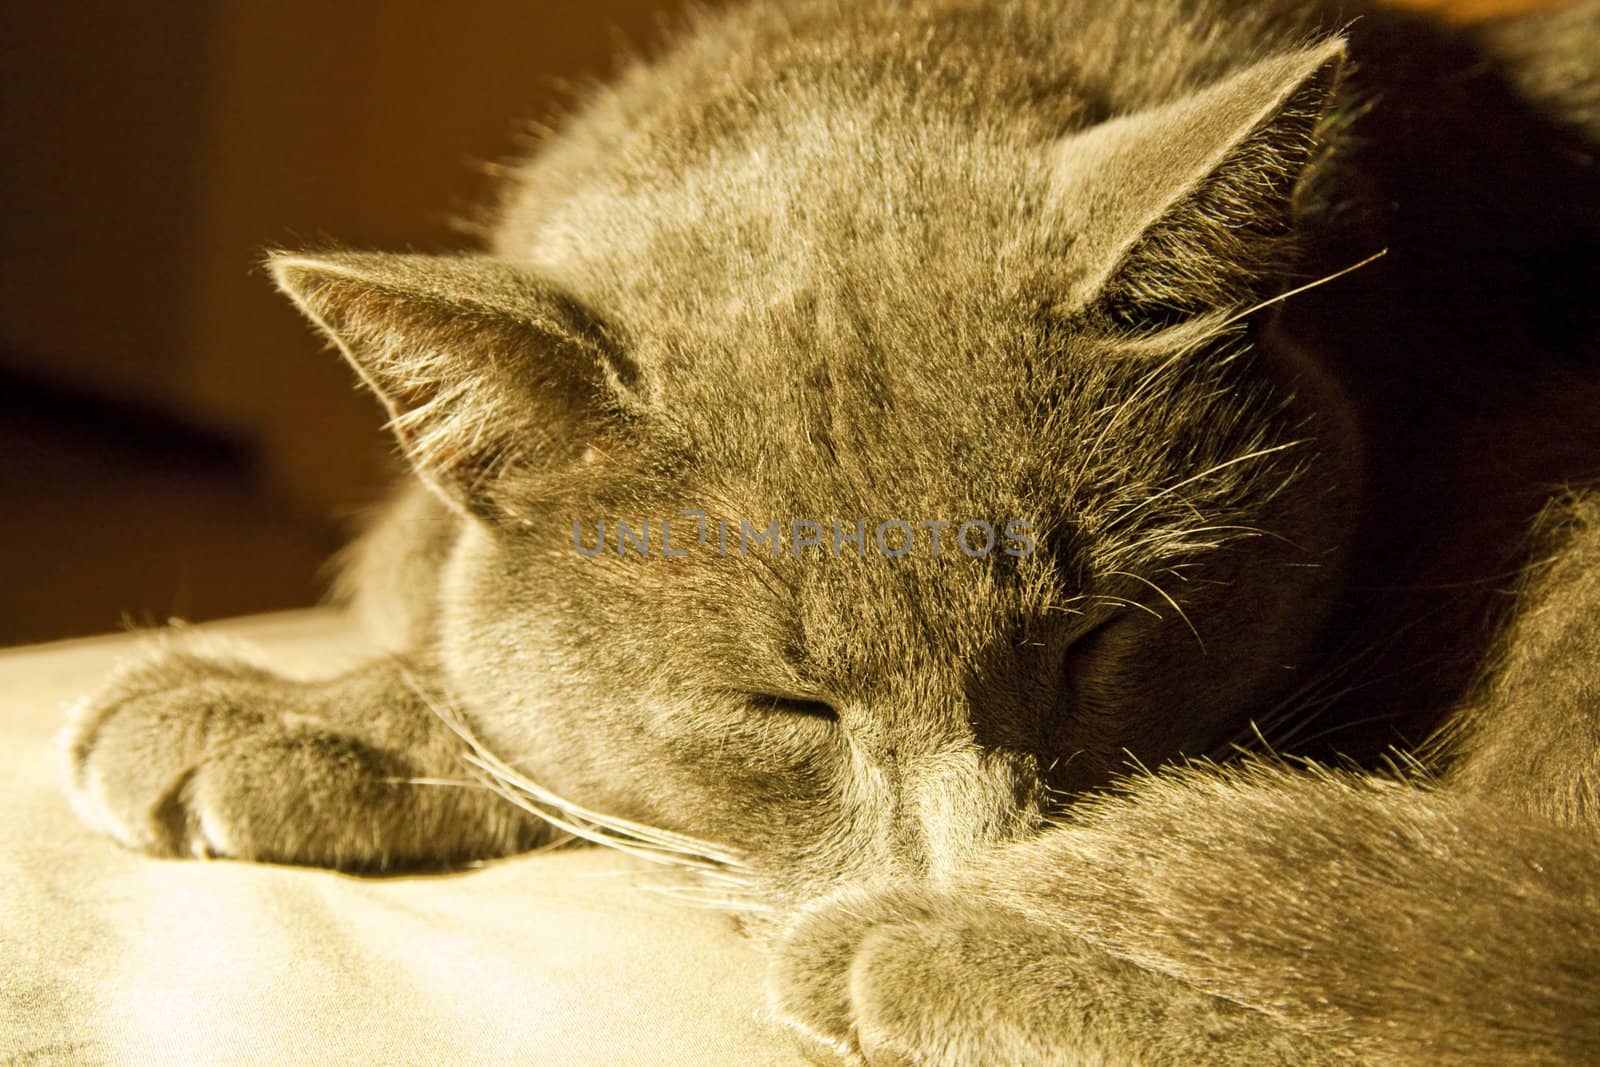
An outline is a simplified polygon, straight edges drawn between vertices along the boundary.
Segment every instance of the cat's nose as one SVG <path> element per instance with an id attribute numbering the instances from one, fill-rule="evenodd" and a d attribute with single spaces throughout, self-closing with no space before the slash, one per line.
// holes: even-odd
<path id="1" fill-rule="evenodd" d="M 902 770 L 903 792 L 900 805 L 900 847 L 912 864 L 928 877 L 935 879 L 959 872 L 983 851 L 1038 829 L 1040 819 L 1038 777 L 1022 758 L 968 744 L 928 754 Z"/>

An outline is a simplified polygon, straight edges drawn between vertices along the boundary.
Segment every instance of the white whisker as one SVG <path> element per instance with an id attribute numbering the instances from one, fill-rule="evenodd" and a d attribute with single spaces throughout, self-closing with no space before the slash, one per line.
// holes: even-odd
<path id="1" fill-rule="evenodd" d="M 462 759 L 485 776 L 480 786 L 490 789 L 528 813 L 574 837 L 650 861 L 696 872 L 705 877 L 718 876 L 735 881 L 724 869 L 744 866 L 743 854 L 725 846 L 585 808 L 550 791 L 494 755 L 474 735 L 456 711 L 434 700 L 414 677 L 408 680 L 415 694 L 469 749 Z"/>
<path id="2" fill-rule="evenodd" d="M 691 870 L 716 870 L 712 863 L 680 852 L 665 851 L 643 842 L 634 842 L 608 834 L 602 829 L 567 820 L 560 815 L 541 808 L 517 789 L 496 779 L 494 789 L 502 797 L 528 813 L 576 837 L 647 861 L 672 865 Z M 481 767 L 470 753 L 465 759 Z"/>
<path id="3" fill-rule="evenodd" d="M 596 812 L 569 801 L 541 786 L 480 747 L 474 746 L 473 752 L 467 757 L 468 761 L 535 801 L 557 809 L 567 817 L 607 830 L 637 838 L 640 843 L 665 851 L 701 858 L 716 863 L 734 866 L 742 865 L 742 856 L 731 849 L 686 835 L 650 826 L 620 817 Z"/>
<path id="4" fill-rule="evenodd" d="M 435 786 L 456 787 L 478 789 L 487 789 L 491 788 L 480 780 L 472 779 L 459 779 L 416 777 L 387 777 L 381 780 L 389 784 L 401 784 L 425 786 Z"/>
<path id="5" fill-rule="evenodd" d="M 1163 618 L 1159 613 L 1149 606 L 1140 602 L 1127 599 L 1108 594 L 1094 594 L 1093 599 L 1097 601 L 1106 601 L 1122 607 L 1134 608 L 1148 614 L 1159 621 Z"/>
<path id="6" fill-rule="evenodd" d="M 744 913 L 758 912 L 771 913 L 777 911 L 772 906 L 745 899 L 716 894 L 714 890 L 700 890 L 692 886 L 661 884 L 640 884 L 640 889 L 697 907 L 712 910 L 723 910 Z"/>

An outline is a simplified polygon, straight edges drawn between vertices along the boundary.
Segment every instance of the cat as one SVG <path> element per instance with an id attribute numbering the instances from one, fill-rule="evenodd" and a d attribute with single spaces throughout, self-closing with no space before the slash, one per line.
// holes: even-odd
<path id="1" fill-rule="evenodd" d="M 598 89 L 510 177 L 481 252 L 437 257 L 326 250 L 274 254 L 274 279 L 382 400 L 413 474 L 349 554 L 340 587 L 385 652 L 345 676 L 305 683 L 174 638 L 83 700 L 65 736 L 77 810 L 123 844 L 147 851 L 385 871 L 508 855 L 569 834 L 664 860 L 737 909 L 770 958 L 769 1004 L 807 1050 L 827 1062 L 956 1064 L 1579 1063 L 1600 1057 L 1600 344 L 1600 2 L 1457 30 L 1400 10 L 1268 0 L 775 0 L 691 15 L 670 48 Z M 477 775 L 491 790 L 416 783 Z"/>

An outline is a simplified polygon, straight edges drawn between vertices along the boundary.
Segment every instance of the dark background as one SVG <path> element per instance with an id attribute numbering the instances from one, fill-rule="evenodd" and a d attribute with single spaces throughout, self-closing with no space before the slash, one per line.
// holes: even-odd
<path id="1" fill-rule="evenodd" d="M 492 189 L 491 163 L 516 155 L 531 121 L 550 119 L 584 78 L 605 75 L 623 43 L 648 44 L 673 0 L 439 2 L 175 0 L 149 5 L 106 0 L 20 1 L 0 9 L 0 572 L 0 645 L 43 640 L 180 617 L 198 619 L 314 603 L 323 588 L 322 562 L 342 541 L 354 515 L 379 496 L 393 468 L 380 410 L 300 320 L 258 267 L 263 248 L 332 243 L 396 250 L 444 251 L 473 244 L 459 225 Z M 1464 17 L 1537 5 L 1539 0 L 1418 0 Z"/>

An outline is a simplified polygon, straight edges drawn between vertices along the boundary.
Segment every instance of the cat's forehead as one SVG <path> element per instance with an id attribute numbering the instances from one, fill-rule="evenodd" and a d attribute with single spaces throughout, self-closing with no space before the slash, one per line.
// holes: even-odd
<path id="1" fill-rule="evenodd" d="M 795 316 L 771 332 L 741 331 L 698 341 L 694 353 L 675 353 L 657 383 L 655 402 L 660 416 L 681 431 L 704 466 L 729 472 L 750 489 L 782 496 L 809 495 L 838 500 L 869 499 L 882 503 L 972 502 L 999 485 L 994 471 L 1004 455 L 1015 457 L 1033 446 L 1033 406 L 1015 371 L 1029 342 L 1023 325 L 1002 321 L 962 323 L 957 329 L 940 331 L 937 322 L 879 318 L 832 293 L 795 308 Z"/>
<path id="2" fill-rule="evenodd" d="M 953 314 L 952 299 L 993 288 L 1016 287 L 1043 261 L 1038 241 L 1052 214 L 1051 160 L 1042 143 L 1019 144 L 1017 131 L 977 132 L 944 114 L 913 114 L 914 134 L 884 119 L 868 100 L 855 107 L 806 108 L 801 101 L 783 101 L 761 127 L 737 131 L 672 161 L 625 159 L 568 186 L 562 196 L 513 199 L 496 250 L 529 264 L 642 336 L 673 334 L 686 344 L 705 335 L 814 328 L 807 317 L 914 319 L 935 305 Z M 543 162 L 560 170 L 560 157 Z"/>

